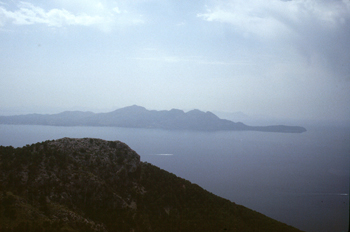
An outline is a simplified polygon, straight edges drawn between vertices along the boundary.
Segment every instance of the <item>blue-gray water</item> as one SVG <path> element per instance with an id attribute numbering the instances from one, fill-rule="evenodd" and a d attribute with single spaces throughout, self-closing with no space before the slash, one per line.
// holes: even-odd
<path id="1" fill-rule="evenodd" d="M 307 127 L 308 132 L 300 134 L 266 133 L 262 132 L 193 132 L 99 127 L 60 127 L 42 126 L 0 125 L 0 145 L 6 146 L 11 145 L 15 147 L 38 142 L 65 137 L 91 137 L 109 140 L 119 140 L 125 142 L 141 156 L 141 160 L 151 163 L 199 185 L 211 192 L 293 226 L 308 232 L 347 231 L 349 223 L 349 180 L 350 158 L 350 127 Z"/>

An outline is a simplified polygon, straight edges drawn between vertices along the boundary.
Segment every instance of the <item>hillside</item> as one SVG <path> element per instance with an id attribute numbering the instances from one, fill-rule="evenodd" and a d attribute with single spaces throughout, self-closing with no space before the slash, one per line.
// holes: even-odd
<path id="1" fill-rule="evenodd" d="M 198 231 L 272 231 L 295 232 L 299 230 L 274 220 L 254 211 L 214 195 L 200 187 L 148 163 L 141 162 L 138 154 L 122 142 L 87 138 L 81 139 L 64 138 L 59 140 L 47 141 L 18 148 L 0 146 L 0 232 L 17 231 L 80 231 L 84 232 L 95 231 L 189 231 L 193 232 Z"/>
<path id="2" fill-rule="evenodd" d="M 57 114 L 46 115 L 38 114 L 7 116 L 0 116 L 0 124 L 15 124 L 38 125 L 65 126 L 102 126 L 117 127 L 140 128 L 150 128 L 170 130 L 184 130 L 207 131 L 226 131 L 231 130 L 240 131 L 244 130 L 249 131 L 278 132 L 289 133 L 301 133 L 307 130 L 299 126 L 286 126 L 282 125 L 264 126 L 248 126 L 241 122 L 233 122 L 225 119 L 221 119 L 211 112 L 205 112 L 198 110 L 193 110 L 186 112 L 176 109 L 159 111 L 153 110 L 148 110 L 143 107 L 134 105 L 106 113 L 98 113 L 74 111 L 68 111 Z"/>

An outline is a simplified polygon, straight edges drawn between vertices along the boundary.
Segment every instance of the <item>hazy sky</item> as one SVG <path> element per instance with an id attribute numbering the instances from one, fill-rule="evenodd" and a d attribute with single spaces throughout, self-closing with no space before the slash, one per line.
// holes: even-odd
<path id="1" fill-rule="evenodd" d="M 39 109 L 57 113 L 63 110 L 84 109 L 95 110 L 114 109 L 134 104 L 157 110 L 176 108 L 187 110 L 195 108 L 202 110 L 235 112 L 241 111 L 249 115 L 263 114 L 275 117 L 342 120 L 350 118 L 350 0 L 247 0 L 243 1 L 195 0 L 51 0 L 9 1 L 0 0 L 0 110 L 21 109 L 34 112 Z"/>

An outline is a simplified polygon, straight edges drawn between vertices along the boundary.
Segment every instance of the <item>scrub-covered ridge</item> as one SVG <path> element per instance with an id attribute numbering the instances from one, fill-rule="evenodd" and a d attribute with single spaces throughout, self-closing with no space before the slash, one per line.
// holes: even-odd
<path id="1" fill-rule="evenodd" d="M 17 231 L 80 231 L 84 232 L 95 231 L 183 231 L 268 231 L 295 232 L 299 230 L 217 196 L 205 190 L 200 187 L 148 163 L 141 162 L 138 154 L 122 142 L 88 138 L 78 139 L 64 138 L 59 140 L 47 141 L 18 148 L 0 146 L 0 232 Z"/>

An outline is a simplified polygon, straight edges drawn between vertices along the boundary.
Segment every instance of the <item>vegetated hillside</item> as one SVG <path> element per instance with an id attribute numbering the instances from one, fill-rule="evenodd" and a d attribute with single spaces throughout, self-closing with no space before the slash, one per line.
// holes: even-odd
<path id="1" fill-rule="evenodd" d="M 222 131 L 235 130 L 241 131 L 243 130 L 269 132 L 300 133 L 307 131 L 304 127 L 296 126 L 272 125 L 274 126 L 249 126 L 239 122 L 233 122 L 225 119 L 221 119 L 211 112 L 205 112 L 198 110 L 193 110 L 186 112 L 176 109 L 159 111 L 153 110 L 148 110 L 143 107 L 134 105 L 106 113 L 99 113 L 72 111 L 68 111 L 58 114 L 44 115 L 36 114 L 9 116 L 0 116 L 0 124 L 18 124 L 41 125 L 64 126 L 104 126 L 117 127 L 140 128 L 153 128 L 169 130 L 185 130 L 208 131 Z"/>
<path id="2" fill-rule="evenodd" d="M 200 187 L 148 163 L 141 162 L 138 154 L 122 142 L 87 138 L 79 139 L 64 138 L 59 140 L 47 141 L 19 148 L 0 146 L 0 231 L 80 231 L 84 232 L 95 231 L 202 231 L 284 231 L 300 231 L 294 228 L 212 194 Z"/>

